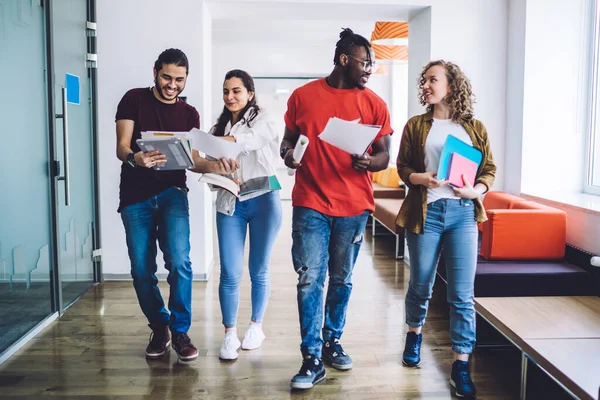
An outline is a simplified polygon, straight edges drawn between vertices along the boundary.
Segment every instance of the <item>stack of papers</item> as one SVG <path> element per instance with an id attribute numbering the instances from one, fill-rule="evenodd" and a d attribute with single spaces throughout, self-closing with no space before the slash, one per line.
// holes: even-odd
<path id="1" fill-rule="evenodd" d="M 194 168 L 191 145 L 186 132 L 145 131 L 141 133 L 142 138 L 135 141 L 143 152 L 148 152 L 157 150 L 166 156 L 167 162 L 161 165 L 156 165 L 152 168 L 156 170 L 177 170 Z"/>
<path id="2" fill-rule="evenodd" d="M 141 150 L 145 152 L 157 150 L 167 156 L 167 163 L 163 165 L 158 165 L 153 168 L 157 170 L 172 170 L 193 168 L 192 148 L 216 159 L 224 158 L 229 159 L 235 159 L 243 149 L 243 145 L 239 143 L 227 141 L 195 128 L 188 132 L 145 131 L 141 133 L 142 138 L 136 141 Z"/>

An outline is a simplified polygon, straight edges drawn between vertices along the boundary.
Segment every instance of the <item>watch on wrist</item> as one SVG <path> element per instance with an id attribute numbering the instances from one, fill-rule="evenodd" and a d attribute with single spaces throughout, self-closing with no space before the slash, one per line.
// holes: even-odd
<path id="1" fill-rule="evenodd" d="M 135 168 L 137 167 L 137 163 L 135 161 L 135 157 L 134 159 L 135 153 L 131 152 L 127 155 L 127 163 L 128 163 L 130 167 Z"/>
<path id="2" fill-rule="evenodd" d="M 285 146 L 280 149 L 280 157 L 284 160 L 287 153 L 291 148 L 286 146 Z"/>

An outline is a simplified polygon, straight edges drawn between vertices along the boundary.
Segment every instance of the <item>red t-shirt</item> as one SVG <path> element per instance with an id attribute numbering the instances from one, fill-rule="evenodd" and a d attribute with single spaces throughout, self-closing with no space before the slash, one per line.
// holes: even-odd
<path id="1" fill-rule="evenodd" d="M 134 129 L 130 147 L 136 153 L 141 150 L 135 141 L 141 138 L 141 131 L 180 131 L 187 132 L 194 128 L 199 128 L 200 124 L 199 114 L 194 107 L 181 100 L 173 104 L 166 104 L 159 101 L 154 95 L 151 88 L 140 88 L 130 90 L 123 96 L 117 108 L 116 120 L 126 119 L 135 121 Z M 120 198 L 119 211 L 125 206 L 146 200 L 171 187 L 177 187 L 186 188 L 186 170 L 159 171 L 149 168 L 138 167 L 134 168 L 125 163 L 121 166 Z"/>
<path id="2" fill-rule="evenodd" d="M 357 216 L 366 210 L 374 211 L 374 201 L 371 172 L 360 172 L 352 168 L 351 155 L 323 141 L 318 138 L 331 116 L 350 121 L 359 119 L 358 123 L 383 126 L 375 140 L 379 140 L 382 136 L 393 133 L 390 123 L 390 116 L 385 102 L 370 89 L 336 89 L 329 86 L 324 78 L 309 83 L 295 90 L 288 100 L 288 107 L 285 117 L 285 123 L 288 129 L 307 136 L 310 142 L 301 162 L 303 166 L 296 170 L 296 179 L 292 194 L 292 205 L 310 208 L 329 216 Z"/>

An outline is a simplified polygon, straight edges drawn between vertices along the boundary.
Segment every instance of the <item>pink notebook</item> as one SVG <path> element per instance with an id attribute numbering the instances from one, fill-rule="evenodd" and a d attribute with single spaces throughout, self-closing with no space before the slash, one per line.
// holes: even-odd
<path id="1" fill-rule="evenodd" d="M 461 189 L 464 185 L 462 177 L 464 175 L 468 182 L 472 185 L 474 185 L 478 164 L 470 159 L 464 157 L 457 153 L 453 152 L 451 154 L 448 177 L 448 181 L 450 185 Z"/>

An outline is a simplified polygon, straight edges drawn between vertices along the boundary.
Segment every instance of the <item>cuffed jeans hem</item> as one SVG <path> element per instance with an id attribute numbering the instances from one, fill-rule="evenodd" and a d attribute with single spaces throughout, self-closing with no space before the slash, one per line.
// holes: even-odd
<path id="1" fill-rule="evenodd" d="M 461 354 L 468 354 L 468 355 L 472 354 L 474 346 L 474 344 L 466 346 L 464 345 L 452 345 L 452 350 L 454 353 Z"/>
<path id="2" fill-rule="evenodd" d="M 337 338 L 339 341 L 340 337 L 336 336 L 333 331 L 324 330 L 323 333 L 323 339 L 324 341 L 328 341 L 332 339 L 333 338 Z"/>
<path id="3" fill-rule="evenodd" d="M 414 328 L 418 328 L 423 326 L 425 322 L 425 320 L 424 320 L 420 322 L 414 322 L 406 320 L 406 324 L 410 327 Z"/>
<path id="4" fill-rule="evenodd" d="M 315 348 L 311 348 L 301 347 L 301 352 L 303 357 L 310 355 L 320 359 L 322 358 L 322 347 Z"/>

